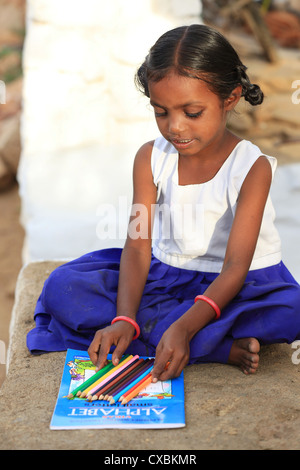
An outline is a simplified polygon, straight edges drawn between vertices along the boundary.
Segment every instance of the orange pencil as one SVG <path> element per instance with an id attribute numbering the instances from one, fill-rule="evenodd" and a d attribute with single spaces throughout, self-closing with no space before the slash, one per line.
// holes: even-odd
<path id="1" fill-rule="evenodd" d="M 133 398 L 138 395 L 138 393 L 149 385 L 152 381 L 152 375 L 150 372 L 141 383 L 136 387 L 124 398 L 123 399 L 121 404 L 125 404 L 127 403 Z"/>

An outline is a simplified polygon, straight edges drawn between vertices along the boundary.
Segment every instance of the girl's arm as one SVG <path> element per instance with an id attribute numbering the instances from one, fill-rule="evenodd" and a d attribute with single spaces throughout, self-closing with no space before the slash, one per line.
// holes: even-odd
<path id="1" fill-rule="evenodd" d="M 141 147 L 135 158 L 133 173 L 133 200 L 132 211 L 128 227 L 128 232 L 121 258 L 117 302 L 117 316 L 123 315 L 135 319 L 145 285 L 151 261 L 151 248 L 152 208 L 156 202 L 156 187 L 153 182 L 151 167 L 151 154 L 154 143 L 150 142 Z M 116 346 L 112 356 L 112 361 L 116 365 L 132 340 L 136 330 L 129 322 L 119 321 L 112 325 L 97 331 L 88 350 L 89 355 L 98 370 L 104 366 L 112 344 Z"/>
<path id="2" fill-rule="evenodd" d="M 269 192 L 272 179 L 272 172 L 270 164 L 266 157 L 262 156 L 255 162 L 244 181 L 239 196 L 234 220 L 228 242 L 222 270 L 218 277 L 213 281 L 204 294 L 215 302 L 221 310 L 236 296 L 244 284 L 255 250 L 263 216 L 265 206 Z M 157 348 L 155 366 L 153 370 L 153 379 L 165 380 L 179 375 L 189 359 L 189 344 L 194 335 L 208 323 L 215 319 L 215 312 L 211 306 L 205 302 L 200 300 L 193 305 L 184 315 L 171 325 L 169 329 L 165 332 Z M 170 362 L 169 367 L 165 371 L 165 365 Z"/>

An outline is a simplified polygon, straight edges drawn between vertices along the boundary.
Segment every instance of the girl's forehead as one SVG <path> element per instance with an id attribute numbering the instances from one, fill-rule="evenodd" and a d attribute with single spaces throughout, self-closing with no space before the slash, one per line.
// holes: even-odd
<path id="1" fill-rule="evenodd" d="M 158 98 L 161 101 L 169 101 L 181 103 L 185 105 L 195 103 L 207 103 L 208 100 L 218 100 L 217 95 L 210 90 L 208 86 L 203 80 L 184 76 L 172 73 L 157 81 L 149 81 L 148 88 L 149 86 L 150 102 L 156 102 Z"/>

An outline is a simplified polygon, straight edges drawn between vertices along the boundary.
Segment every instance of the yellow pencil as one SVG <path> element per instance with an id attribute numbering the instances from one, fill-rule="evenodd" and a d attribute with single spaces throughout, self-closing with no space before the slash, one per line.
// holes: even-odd
<path id="1" fill-rule="evenodd" d="M 82 392 L 80 398 L 82 398 L 86 397 L 89 393 L 89 391 L 99 384 L 118 369 L 131 359 L 134 356 L 130 355 L 129 356 L 124 358 L 125 359 L 121 359 L 119 364 L 110 370 L 98 380 L 91 385 Z"/>
<path id="2" fill-rule="evenodd" d="M 129 394 L 122 400 L 121 404 L 125 404 L 127 403 L 133 398 L 142 390 L 148 386 L 152 381 L 152 377 L 151 372 L 149 376 L 146 380 L 145 380 L 137 387 Z"/>

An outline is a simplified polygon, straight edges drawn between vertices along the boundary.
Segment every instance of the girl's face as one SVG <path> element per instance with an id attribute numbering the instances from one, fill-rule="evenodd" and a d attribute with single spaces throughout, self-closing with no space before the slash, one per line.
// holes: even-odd
<path id="1" fill-rule="evenodd" d="M 186 77 L 171 73 L 161 80 L 157 82 L 149 82 L 150 102 L 154 109 L 156 121 L 159 129 L 164 138 L 171 143 L 178 151 L 180 155 L 193 156 L 207 155 L 208 150 L 212 152 L 222 144 L 222 140 L 227 132 L 226 127 L 226 122 L 227 114 L 237 103 L 239 99 L 238 93 L 232 95 L 224 101 L 219 98 L 219 96 L 212 92 L 202 80 Z"/>

